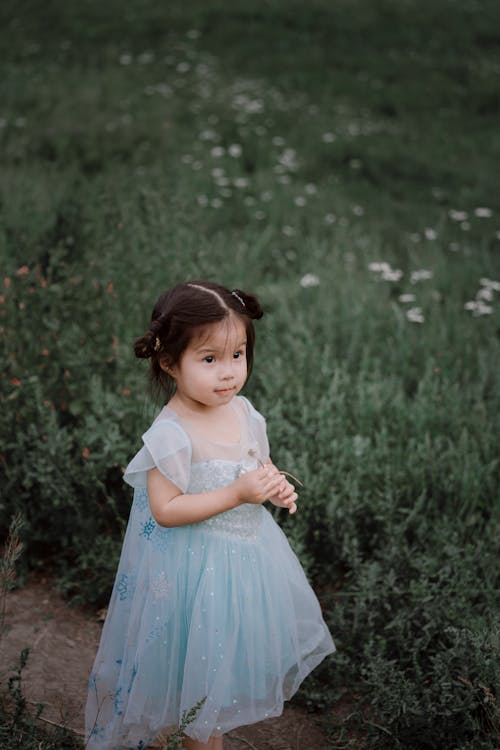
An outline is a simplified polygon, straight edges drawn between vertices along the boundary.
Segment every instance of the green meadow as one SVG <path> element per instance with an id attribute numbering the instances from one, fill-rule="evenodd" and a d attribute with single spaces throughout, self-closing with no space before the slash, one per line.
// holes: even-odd
<path id="1" fill-rule="evenodd" d="M 492 750 L 498 744 L 500 670 L 499 577 L 500 223 L 500 6 L 493 0 L 310 0 L 232 0 L 67 2 L 5 1 L 1 6 L 0 219 L 2 369 L 0 526 L 5 533 L 16 511 L 24 517 L 21 583 L 30 570 L 50 570 L 68 600 L 98 609 L 108 601 L 131 500 L 131 489 L 122 482 L 122 470 L 140 446 L 140 437 L 162 405 L 147 392 L 147 363 L 134 359 L 133 340 L 147 329 L 153 303 L 164 289 L 188 278 L 208 278 L 258 294 L 266 312 L 257 329 L 254 371 L 244 391 L 267 418 L 273 460 L 304 483 L 296 516 L 274 509 L 318 594 L 338 650 L 306 681 L 295 699 L 321 714 L 331 749 Z"/>

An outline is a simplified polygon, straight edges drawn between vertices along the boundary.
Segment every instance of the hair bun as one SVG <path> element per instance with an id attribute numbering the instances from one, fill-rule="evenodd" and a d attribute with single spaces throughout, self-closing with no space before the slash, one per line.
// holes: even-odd
<path id="1" fill-rule="evenodd" d="M 246 312 L 251 319 L 260 319 L 264 313 L 262 306 L 255 295 L 247 293 L 239 289 L 233 289 L 232 292 L 235 296 L 242 301 Z"/>
<path id="2" fill-rule="evenodd" d="M 134 347 L 135 357 L 145 359 L 150 358 L 155 350 L 154 347 L 156 338 L 156 334 L 149 330 L 142 336 L 136 339 L 134 343 Z"/>

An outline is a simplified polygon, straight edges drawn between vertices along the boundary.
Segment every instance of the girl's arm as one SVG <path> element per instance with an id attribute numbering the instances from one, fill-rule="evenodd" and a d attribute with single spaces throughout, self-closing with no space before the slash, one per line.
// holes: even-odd
<path id="1" fill-rule="evenodd" d="M 271 474 L 264 467 L 241 475 L 237 480 L 228 486 L 205 493 L 191 494 L 182 494 L 181 490 L 169 480 L 156 468 L 149 470 L 147 474 L 147 487 L 151 512 L 156 522 L 162 526 L 173 527 L 197 523 L 244 503 L 255 503 L 260 504 L 277 493 L 282 479 L 281 475 Z"/>

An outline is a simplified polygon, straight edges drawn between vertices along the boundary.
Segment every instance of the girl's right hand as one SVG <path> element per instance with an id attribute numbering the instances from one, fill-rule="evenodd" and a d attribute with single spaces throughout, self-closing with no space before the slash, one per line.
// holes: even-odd
<path id="1" fill-rule="evenodd" d="M 266 500 L 279 493 L 282 482 L 282 475 L 278 473 L 270 473 L 265 466 L 254 470 L 242 473 L 234 483 L 239 503 L 246 503 L 261 504 Z"/>

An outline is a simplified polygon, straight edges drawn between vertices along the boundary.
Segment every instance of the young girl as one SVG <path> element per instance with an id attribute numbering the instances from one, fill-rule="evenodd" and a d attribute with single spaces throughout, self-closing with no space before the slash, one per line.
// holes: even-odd
<path id="1" fill-rule="evenodd" d="M 264 418 L 240 392 L 253 366 L 254 320 L 264 314 L 256 296 L 206 281 L 189 281 L 162 293 L 155 306 L 149 331 L 135 343 L 136 356 L 151 359 L 151 378 L 168 400 L 142 438 L 144 444 L 126 468 L 124 479 L 134 487 L 134 499 L 108 612 L 90 680 L 86 712 L 87 750 L 144 749 L 161 730 L 178 726 L 183 712 L 202 702 L 194 720 L 187 727 L 183 746 L 189 750 L 222 750 L 224 732 L 282 713 L 284 700 L 290 699 L 306 676 L 335 648 L 315 596 L 284 534 L 262 503 L 267 500 L 294 513 L 298 502 L 294 487 L 271 462 Z"/>

